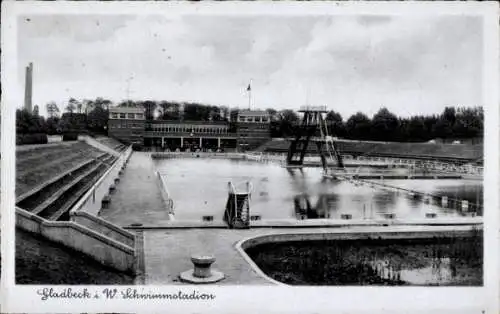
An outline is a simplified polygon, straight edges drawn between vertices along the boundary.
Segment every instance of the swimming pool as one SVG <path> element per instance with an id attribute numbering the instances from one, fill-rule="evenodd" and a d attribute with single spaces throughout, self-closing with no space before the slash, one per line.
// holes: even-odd
<path id="1" fill-rule="evenodd" d="M 403 193 L 370 185 L 357 185 L 347 181 L 323 180 L 322 168 L 287 169 L 272 163 L 262 163 L 240 160 L 193 158 L 178 159 L 154 159 L 155 168 L 165 180 L 167 185 L 169 194 L 174 201 L 175 220 L 199 220 L 204 216 L 213 216 L 215 221 L 222 221 L 228 194 L 227 183 L 232 182 L 240 186 L 246 182 L 252 182 L 253 190 L 250 203 L 250 214 L 264 220 L 297 219 L 296 203 L 310 204 L 311 210 L 306 218 L 323 218 L 340 219 L 342 215 L 351 215 L 351 219 L 371 219 L 382 218 L 387 213 L 393 213 L 399 218 L 425 218 L 426 213 L 432 212 L 442 217 L 453 217 L 465 215 L 462 211 L 452 208 L 444 208 L 437 204 L 428 204 L 419 199 L 410 198 Z M 482 181 L 474 180 L 432 180 L 384 180 L 383 182 L 389 185 L 450 197 L 467 199 L 470 203 L 482 202 Z M 398 174 L 404 169 L 394 169 Z M 370 171 L 369 167 L 361 170 Z"/>

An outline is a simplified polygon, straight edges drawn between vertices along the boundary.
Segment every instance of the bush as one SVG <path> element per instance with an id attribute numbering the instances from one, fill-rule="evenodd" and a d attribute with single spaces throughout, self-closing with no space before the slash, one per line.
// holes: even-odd
<path id="1" fill-rule="evenodd" d="M 46 144 L 48 143 L 48 139 L 47 134 L 41 133 L 34 133 L 32 134 L 17 134 L 16 137 L 16 145 L 21 145 L 40 144 Z"/>
<path id="2" fill-rule="evenodd" d="M 133 143 L 132 146 L 132 150 L 135 151 L 141 151 L 142 149 L 142 145 L 139 143 Z"/>
<path id="3" fill-rule="evenodd" d="M 66 132 L 68 133 L 63 133 L 63 141 L 74 141 L 78 140 L 78 133 L 74 132 Z"/>

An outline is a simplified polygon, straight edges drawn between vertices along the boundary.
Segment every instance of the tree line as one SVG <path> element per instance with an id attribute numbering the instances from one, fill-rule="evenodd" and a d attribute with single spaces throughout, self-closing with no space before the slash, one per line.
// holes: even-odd
<path id="1" fill-rule="evenodd" d="M 23 109 L 16 110 L 16 130 L 17 134 L 29 134 L 42 133 L 50 135 L 72 132 L 82 133 L 83 132 L 92 132 L 102 134 L 106 134 L 109 112 L 109 108 L 112 102 L 102 98 L 97 98 L 94 100 L 87 100 L 81 101 L 71 98 L 65 107 L 63 113 L 55 102 L 50 102 L 46 105 L 47 117 L 40 115 L 39 105 L 35 105 L 31 113 Z"/>
<path id="2" fill-rule="evenodd" d="M 338 112 L 330 111 L 326 114 L 325 120 L 329 135 L 354 140 L 392 141 L 407 142 L 420 142 L 435 139 L 471 139 L 483 137 L 484 114 L 482 107 L 446 107 L 441 114 L 429 115 L 419 115 L 408 117 L 398 117 L 386 108 L 382 108 L 371 118 L 362 112 L 358 112 L 352 115 L 345 121 Z M 287 137 L 296 135 L 296 129 L 301 122 L 300 117 L 297 113 L 291 110 L 283 110 L 278 112 L 268 109 L 274 116 L 271 125 L 271 137 Z"/>
<path id="3" fill-rule="evenodd" d="M 417 115 L 409 117 L 398 117 L 386 108 L 382 108 L 371 118 L 361 112 L 357 112 L 345 120 L 340 113 L 332 110 L 327 113 L 325 119 L 330 135 L 347 139 L 360 140 L 418 142 L 439 138 L 446 139 L 456 139 L 479 138 L 483 136 L 484 115 L 482 107 L 457 107 L 447 106 L 441 114 L 427 115 Z M 109 110 L 113 103 L 109 100 L 101 98 L 80 101 L 72 98 L 65 104 L 62 114 L 57 104 L 53 102 L 46 104 L 47 118 L 40 116 L 37 105 L 31 114 L 23 110 L 17 110 L 17 133 L 40 133 L 55 134 L 72 130 L 77 130 L 101 133 L 106 133 Z M 191 102 L 159 101 L 147 100 L 143 101 L 125 100 L 117 104 L 118 107 L 133 107 L 144 108 L 146 120 L 216 121 L 226 121 L 230 123 L 230 129 L 234 130 L 239 109 Z M 297 130 L 301 122 L 301 115 L 291 109 L 277 110 L 269 108 L 265 109 L 271 117 L 270 130 L 272 137 L 288 137 L 296 135 Z"/>

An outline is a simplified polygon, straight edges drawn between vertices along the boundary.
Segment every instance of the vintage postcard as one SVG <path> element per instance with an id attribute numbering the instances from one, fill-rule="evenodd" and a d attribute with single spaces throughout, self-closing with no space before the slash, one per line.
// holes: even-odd
<path id="1" fill-rule="evenodd" d="M 238 312 L 303 313 L 497 313 L 499 300 L 498 215 L 499 139 L 499 58 L 498 5 L 493 3 L 238 2 L 26 2 L 2 3 L 1 213 L 1 312 L 234 313 Z"/>

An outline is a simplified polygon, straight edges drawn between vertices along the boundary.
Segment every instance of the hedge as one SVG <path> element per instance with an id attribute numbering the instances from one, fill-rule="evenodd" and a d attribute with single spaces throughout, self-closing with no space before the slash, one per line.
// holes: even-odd
<path id="1" fill-rule="evenodd" d="M 41 133 L 34 133 L 32 134 L 17 134 L 16 137 L 16 145 L 21 145 L 40 144 L 46 144 L 48 143 L 48 139 L 47 134 Z"/>
<path id="2" fill-rule="evenodd" d="M 72 132 L 65 132 L 67 133 L 63 133 L 63 141 L 74 141 L 78 140 L 78 133 Z"/>

